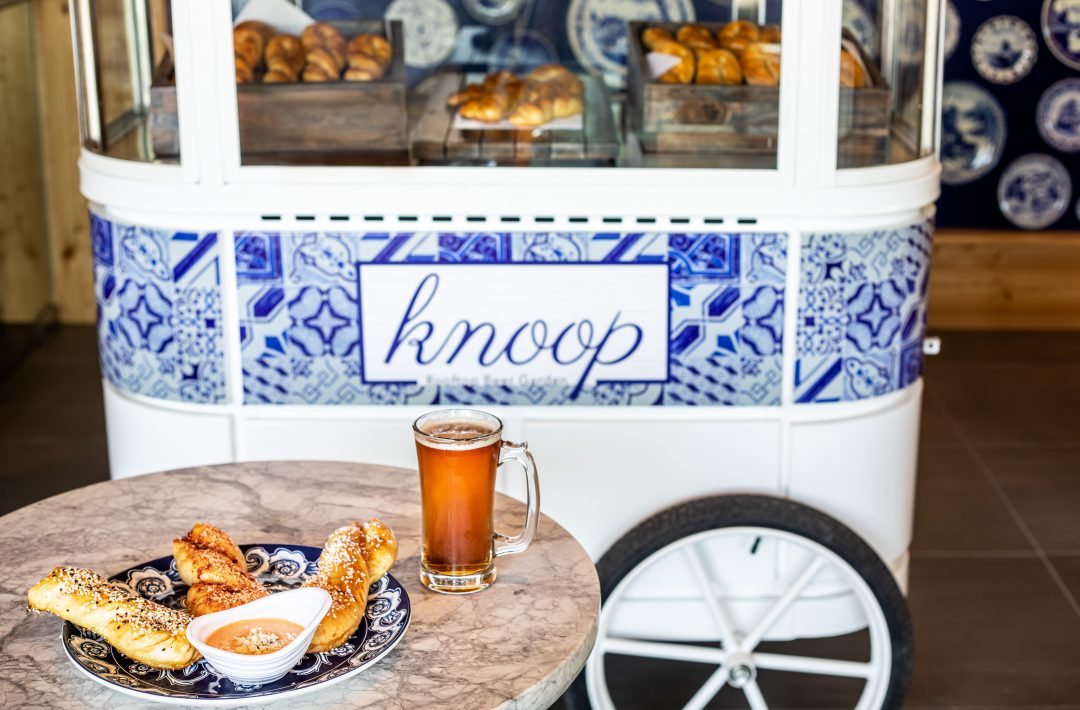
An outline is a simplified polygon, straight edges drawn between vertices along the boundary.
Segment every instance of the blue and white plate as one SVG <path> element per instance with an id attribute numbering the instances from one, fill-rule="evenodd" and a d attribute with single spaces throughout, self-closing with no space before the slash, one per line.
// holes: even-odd
<path id="1" fill-rule="evenodd" d="M 1004 148 L 1006 137 L 1006 119 L 1004 110 L 995 98 L 984 89 L 974 83 L 950 81 L 945 83 L 942 98 L 941 162 L 943 167 L 942 179 L 946 184 L 955 185 L 969 183 L 987 174 L 998 164 Z"/>
<path id="2" fill-rule="evenodd" d="M 618 87 L 624 85 L 627 71 L 628 46 L 627 22 L 634 21 L 692 22 L 696 18 L 692 0 L 571 0 L 567 14 L 567 33 L 572 51 L 583 67 L 604 78 L 608 85 Z"/>
<path id="3" fill-rule="evenodd" d="M 68 656 L 77 667 L 97 682 L 146 702 L 192 705 L 234 706 L 293 697 L 322 689 L 369 667 L 392 650 L 404 635 L 411 618 L 411 605 L 406 589 L 389 573 L 371 586 L 365 620 L 345 644 L 329 652 L 305 655 L 300 663 L 282 679 L 262 685 L 241 685 L 221 676 L 204 659 L 182 670 L 170 671 L 157 670 L 131 660 L 114 649 L 98 635 L 67 622 L 63 626 L 61 639 Z M 297 587 L 316 571 L 320 548 L 305 545 L 241 545 L 250 571 L 269 589 L 276 591 Z M 179 578 L 173 556 L 152 560 L 115 575 L 110 579 L 125 583 L 141 595 L 175 609 L 184 609 L 187 587 Z"/>
<path id="4" fill-rule="evenodd" d="M 998 203 L 1002 214 L 1018 227 L 1030 230 L 1044 229 L 1059 220 L 1069 208 L 1071 202 L 1072 186 L 1069 174 L 1060 161 L 1051 156 L 1043 154 L 1028 154 L 1012 162 L 1003 173 L 998 184 Z"/>
<path id="5" fill-rule="evenodd" d="M 982 77 L 990 81 L 999 84 L 1012 84 L 1029 74 L 1036 63 L 1038 55 L 1038 41 L 1034 31 L 1027 22 L 1017 17 L 1009 15 L 999 15 L 988 20 L 978 27 L 971 41 L 971 53 L 973 65 Z"/>
<path id="6" fill-rule="evenodd" d="M 1066 152 L 1080 152 L 1080 78 L 1067 78 L 1054 83 L 1045 91 L 1037 105 L 1037 127 L 1044 140 L 1053 147 Z"/>
<path id="7" fill-rule="evenodd" d="M 959 43 L 962 23 L 959 14 L 952 0 L 948 0 L 946 7 L 944 39 L 944 45 L 943 49 L 945 59 L 950 58 L 955 51 Z"/>
<path id="8" fill-rule="evenodd" d="M 1080 4 L 1075 0 L 1044 0 L 1041 22 L 1044 38 L 1052 53 L 1064 64 L 1074 69 L 1080 70 Z"/>

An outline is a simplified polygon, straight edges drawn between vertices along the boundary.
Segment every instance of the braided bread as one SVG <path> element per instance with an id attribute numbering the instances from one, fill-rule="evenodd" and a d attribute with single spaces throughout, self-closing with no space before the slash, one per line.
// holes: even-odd
<path id="1" fill-rule="evenodd" d="M 34 611 L 47 611 L 102 636 L 106 642 L 132 660 L 157 669 L 183 669 L 198 660 L 201 656 L 186 638 L 186 629 L 191 617 L 185 612 L 173 610 L 139 595 L 126 586 L 106 580 L 91 570 L 67 567 L 58 567 L 28 591 L 28 608 Z"/>

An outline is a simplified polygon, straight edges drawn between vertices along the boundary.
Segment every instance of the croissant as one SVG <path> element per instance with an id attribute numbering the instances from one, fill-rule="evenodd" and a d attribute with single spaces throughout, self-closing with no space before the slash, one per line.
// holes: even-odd
<path id="1" fill-rule="evenodd" d="M 374 58 L 362 53 L 357 52 L 349 54 L 349 67 L 346 71 L 345 78 L 352 81 L 369 81 L 378 79 L 382 77 L 384 70 L 383 66 Z"/>
<path id="2" fill-rule="evenodd" d="M 327 49 L 323 47 L 316 47 L 307 53 L 306 58 L 307 62 L 303 76 L 305 81 L 331 81 L 337 79 L 340 73 L 341 67 Z M 316 69 L 321 72 L 318 76 L 323 78 L 309 78 L 309 73 L 312 69 Z"/>
<path id="3" fill-rule="evenodd" d="M 492 95 L 486 94 L 481 97 L 467 101 L 460 106 L 459 113 L 462 118 L 494 123 L 502 120 L 505 103 Z"/>
<path id="4" fill-rule="evenodd" d="M 243 58 L 238 55 L 234 57 L 235 71 L 235 75 L 236 83 L 240 84 L 251 83 L 254 81 L 254 72 L 251 66 L 247 64 Z"/>
<path id="5" fill-rule="evenodd" d="M 323 48 L 332 57 L 338 71 L 344 67 L 347 55 L 346 42 L 342 34 L 333 26 L 323 22 L 316 22 L 306 27 L 302 32 L 301 41 L 305 51 L 309 56 L 315 48 Z"/>
<path id="6" fill-rule="evenodd" d="M 450 95 L 447 100 L 447 105 L 451 107 L 459 106 L 469 101 L 477 100 L 485 94 L 484 90 L 480 85 L 474 84 L 468 84 L 465 88 Z"/>
<path id="7" fill-rule="evenodd" d="M 305 62 L 303 46 L 299 38 L 293 35 L 282 34 L 271 37 L 267 44 L 265 52 L 265 59 L 268 70 L 263 82 L 296 81 L 300 74 Z M 275 74 L 272 79 L 270 74 Z"/>
<path id="8" fill-rule="evenodd" d="M 353 38 L 348 44 L 348 52 L 351 65 L 353 56 L 357 53 L 368 56 L 378 62 L 384 70 L 392 63 L 392 48 L 390 44 L 384 37 L 373 34 L 362 34 Z"/>
<path id="9" fill-rule="evenodd" d="M 172 670 L 185 668 L 200 659 L 200 655 L 187 639 L 186 630 L 191 618 L 188 613 L 174 610 L 142 597 L 124 585 L 106 580 L 91 570 L 68 567 L 58 567 L 28 591 L 28 607 L 34 611 L 47 611 L 102 636 L 111 646 L 133 660 L 154 668 Z"/>

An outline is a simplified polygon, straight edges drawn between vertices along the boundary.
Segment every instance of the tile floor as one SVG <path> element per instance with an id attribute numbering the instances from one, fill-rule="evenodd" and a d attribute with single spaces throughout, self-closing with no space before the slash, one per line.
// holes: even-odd
<path id="1" fill-rule="evenodd" d="M 1080 708 L 1080 334 L 945 333 L 943 354 L 928 361 L 909 604 L 916 632 L 915 671 L 907 708 L 1075 708 Z M 0 385 L 0 514 L 51 494 L 107 478 L 107 454 L 93 329 L 61 327 Z M 655 705 L 652 692 L 638 695 L 643 707 Z"/>

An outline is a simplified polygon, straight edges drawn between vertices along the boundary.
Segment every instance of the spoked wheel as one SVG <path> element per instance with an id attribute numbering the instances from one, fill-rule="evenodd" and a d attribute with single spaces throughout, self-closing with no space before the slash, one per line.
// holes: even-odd
<path id="1" fill-rule="evenodd" d="M 862 539 L 835 519 L 804 505 L 768 496 L 723 496 L 690 502 L 655 515 L 624 536 L 598 563 L 604 601 L 596 644 L 583 673 L 570 692 L 571 705 L 604 710 L 625 707 L 748 707 L 758 710 L 772 706 L 843 705 L 868 710 L 899 707 L 911 674 L 912 634 L 906 603 L 890 571 Z M 648 677 L 656 665 L 662 668 L 651 681 Z"/>

